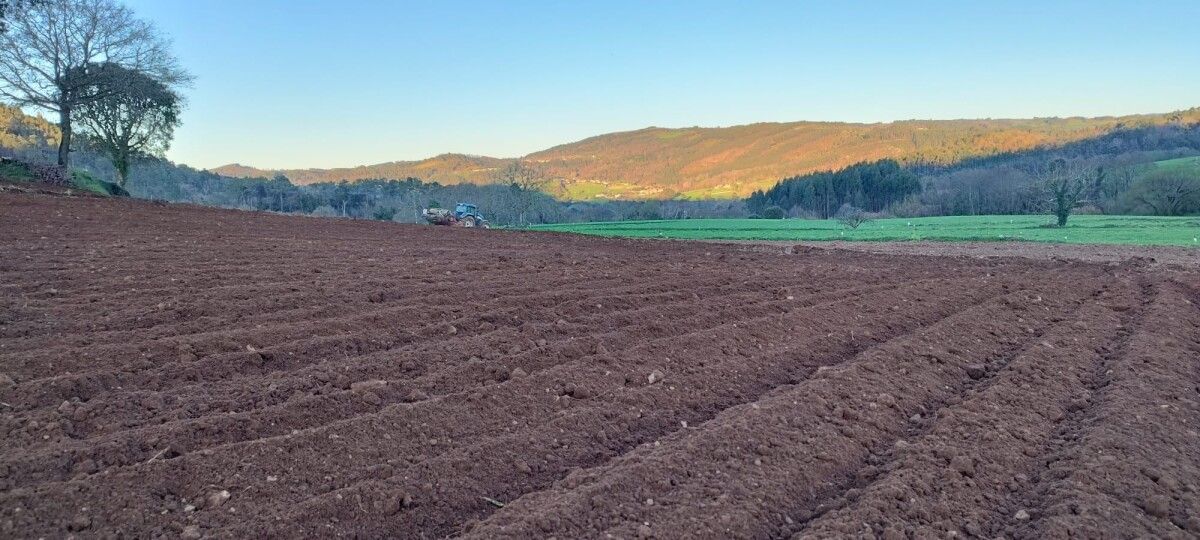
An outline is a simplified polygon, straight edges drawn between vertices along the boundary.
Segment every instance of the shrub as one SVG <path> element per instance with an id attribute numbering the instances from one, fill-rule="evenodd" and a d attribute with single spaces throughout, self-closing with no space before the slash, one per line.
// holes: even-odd
<path id="1" fill-rule="evenodd" d="M 937 209 L 929 205 L 924 204 L 916 197 L 907 197 L 904 201 L 892 205 L 888 209 L 894 216 L 904 218 L 923 217 L 935 215 Z"/>
<path id="2" fill-rule="evenodd" d="M 382 221 L 391 221 L 395 217 L 397 210 L 391 207 L 379 207 L 374 210 L 372 215 L 374 219 Z"/>
<path id="3" fill-rule="evenodd" d="M 339 212 L 331 206 L 327 205 L 322 205 L 313 210 L 310 215 L 317 217 L 336 217 L 340 216 Z"/>
<path id="4" fill-rule="evenodd" d="M 847 228 L 852 230 L 856 229 L 863 224 L 872 220 L 872 216 L 861 209 L 845 203 L 838 211 L 835 217 L 837 221 Z"/>
<path id="5" fill-rule="evenodd" d="M 786 212 L 782 207 L 773 205 L 774 206 L 769 206 L 764 209 L 761 214 L 762 218 L 767 219 L 784 219 L 786 216 Z"/>

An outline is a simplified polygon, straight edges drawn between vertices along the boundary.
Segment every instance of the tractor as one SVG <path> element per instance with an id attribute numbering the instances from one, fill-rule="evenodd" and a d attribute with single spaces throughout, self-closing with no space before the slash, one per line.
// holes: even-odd
<path id="1" fill-rule="evenodd" d="M 440 208 L 428 208 L 422 210 L 422 215 L 427 222 L 436 225 L 490 228 L 490 225 L 474 204 L 459 202 L 453 211 Z"/>

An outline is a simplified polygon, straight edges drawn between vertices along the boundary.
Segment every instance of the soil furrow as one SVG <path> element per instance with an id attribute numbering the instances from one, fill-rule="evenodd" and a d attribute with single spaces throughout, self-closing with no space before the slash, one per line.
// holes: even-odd
<path id="1" fill-rule="evenodd" d="M 1080 408 L 1094 364 L 1117 340 L 1122 321 L 1121 312 L 1137 301 L 1127 285 L 1116 291 L 1101 291 L 1066 320 L 1028 343 L 1012 360 L 989 377 L 987 365 L 976 365 L 968 376 L 982 379 L 957 403 L 909 419 L 914 427 L 859 473 L 853 486 L 810 520 L 797 523 L 797 538 L 847 537 L 896 537 L 919 538 L 958 535 L 993 537 L 988 524 L 1002 515 L 1011 520 L 1005 498 L 1029 478 L 1018 472 L 1034 465 L 1063 417 Z M 1101 340 L 1079 341 L 1080 331 L 1084 329 L 1107 337 Z"/>
<path id="2" fill-rule="evenodd" d="M 994 307 L 1006 306 L 1031 293 L 1021 292 L 987 304 L 987 308 L 972 308 L 862 354 L 851 363 L 819 372 L 820 376 L 770 394 L 751 405 L 728 410 L 683 438 L 656 447 L 648 446 L 607 467 L 587 471 L 553 489 L 526 497 L 495 514 L 472 534 L 482 537 L 491 535 L 562 534 L 569 536 L 581 530 L 605 530 L 617 536 L 630 536 L 648 520 L 654 526 L 682 526 L 701 535 L 758 536 L 782 533 L 783 520 L 767 519 L 762 503 L 776 511 L 794 508 L 802 493 L 815 502 L 838 483 L 838 478 L 860 468 L 875 443 L 865 437 L 869 434 L 882 441 L 913 412 L 902 415 L 897 422 L 883 420 L 918 408 L 939 393 L 954 393 L 940 384 L 920 380 L 930 371 L 950 382 L 963 378 L 960 354 L 983 359 L 1014 344 L 995 335 L 1010 327 L 1046 324 L 1047 315 Z M 700 514 L 689 511 L 687 524 L 672 523 L 671 515 L 687 508 L 709 508 Z M 912 386 L 903 398 L 886 390 L 905 382 Z M 858 389 L 869 380 L 880 389 L 873 392 Z M 812 447 L 837 444 L 832 454 Z M 640 479 L 638 490 L 626 489 L 635 477 Z M 539 522 L 545 519 L 555 522 L 548 532 Z M 1027 323 L 1017 321 L 1024 312 L 1031 317 Z M 976 343 L 986 336 L 995 341 Z"/>

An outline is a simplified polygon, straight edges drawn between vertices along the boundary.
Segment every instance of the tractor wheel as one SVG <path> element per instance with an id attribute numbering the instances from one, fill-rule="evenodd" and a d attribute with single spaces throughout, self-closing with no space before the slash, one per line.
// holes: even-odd
<path id="1" fill-rule="evenodd" d="M 472 228 L 476 226 L 475 218 L 471 216 L 465 216 L 461 222 L 463 227 Z"/>

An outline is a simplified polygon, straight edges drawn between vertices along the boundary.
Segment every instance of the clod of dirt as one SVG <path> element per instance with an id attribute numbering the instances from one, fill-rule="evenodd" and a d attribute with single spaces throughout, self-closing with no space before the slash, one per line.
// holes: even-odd
<path id="1" fill-rule="evenodd" d="M 656 369 L 650 373 L 647 379 L 649 384 L 654 384 L 660 382 L 665 378 L 665 374 L 660 370 Z"/>
<path id="2" fill-rule="evenodd" d="M 958 455 L 951 460 L 950 465 L 952 469 L 968 477 L 973 477 L 975 473 L 975 465 L 974 461 L 971 457 L 964 455 Z"/>
<path id="3" fill-rule="evenodd" d="M 982 379 L 986 374 L 986 367 L 981 364 L 971 364 L 967 365 L 965 369 L 967 374 L 971 379 L 976 380 Z"/>
<path id="4" fill-rule="evenodd" d="M 383 380 L 369 380 L 365 381 L 360 381 L 352 383 L 350 389 L 356 392 L 363 392 L 383 388 L 387 386 L 387 381 Z"/>
<path id="5" fill-rule="evenodd" d="M 76 465 L 77 470 L 88 474 L 92 474 L 99 471 L 99 467 L 95 461 L 91 459 L 84 459 Z"/>
<path id="6" fill-rule="evenodd" d="M 0 373 L 0 389 L 8 389 L 16 386 L 14 379 L 8 375 L 4 373 Z"/>
<path id="7" fill-rule="evenodd" d="M 1156 517 L 1166 517 L 1169 513 L 1169 500 L 1164 496 L 1157 495 L 1147 498 L 1142 505 L 1147 514 Z"/>
<path id="8" fill-rule="evenodd" d="M 1088 404 L 1088 398 L 1078 398 L 1073 400 L 1068 404 L 1067 409 L 1068 412 L 1076 412 L 1082 410 L 1086 408 Z"/>
<path id="9" fill-rule="evenodd" d="M 408 400 L 411 402 L 416 402 L 423 401 L 429 399 L 429 395 L 422 390 L 418 389 L 414 389 L 409 393 Z"/>
<path id="10" fill-rule="evenodd" d="M 382 502 L 376 506 L 383 514 L 390 515 L 398 513 L 400 510 L 412 507 L 413 503 L 413 499 L 410 494 L 405 493 L 397 496 L 390 496 L 385 498 Z"/>
<path id="11" fill-rule="evenodd" d="M 881 393 L 878 397 L 878 402 L 883 405 L 889 407 L 894 407 L 897 403 L 896 399 L 893 395 L 886 393 Z"/>
<path id="12" fill-rule="evenodd" d="M 210 493 L 206 499 L 206 508 L 217 508 L 223 505 L 232 497 L 228 490 L 221 490 Z"/>
<path id="13" fill-rule="evenodd" d="M 72 519 L 68 525 L 68 529 L 74 531 L 81 531 L 90 528 L 92 524 L 92 518 L 83 514 L 79 514 Z"/>
<path id="14" fill-rule="evenodd" d="M 197 525 L 189 525 L 184 527 L 180 537 L 184 540 L 198 540 L 202 537 L 201 528 Z"/>
<path id="15" fill-rule="evenodd" d="M 514 378 L 524 377 L 529 374 L 523 369 L 517 366 L 510 374 L 510 378 Z"/>
<path id="16" fill-rule="evenodd" d="M 382 403 L 382 400 L 380 396 L 374 392 L 370 391 L 364 391 L 360 396 L 363 401 L 368 404 L 373 405 L 378 405 Z"/>
<path id="17" fill-rule="evenodd" d="M 649 525 L 643 524 L 637 528 L 637 537 L 645 539 L 653 537 L 653 532 Z"/>
<path id="18" fill-rule="evenodd" d="M 63 401 L 57 409 L 57 412 L 61 415 L 65 417 L 69 417 L 73 415 L 74 411 L 74 405 L 69 401 Z"/>

